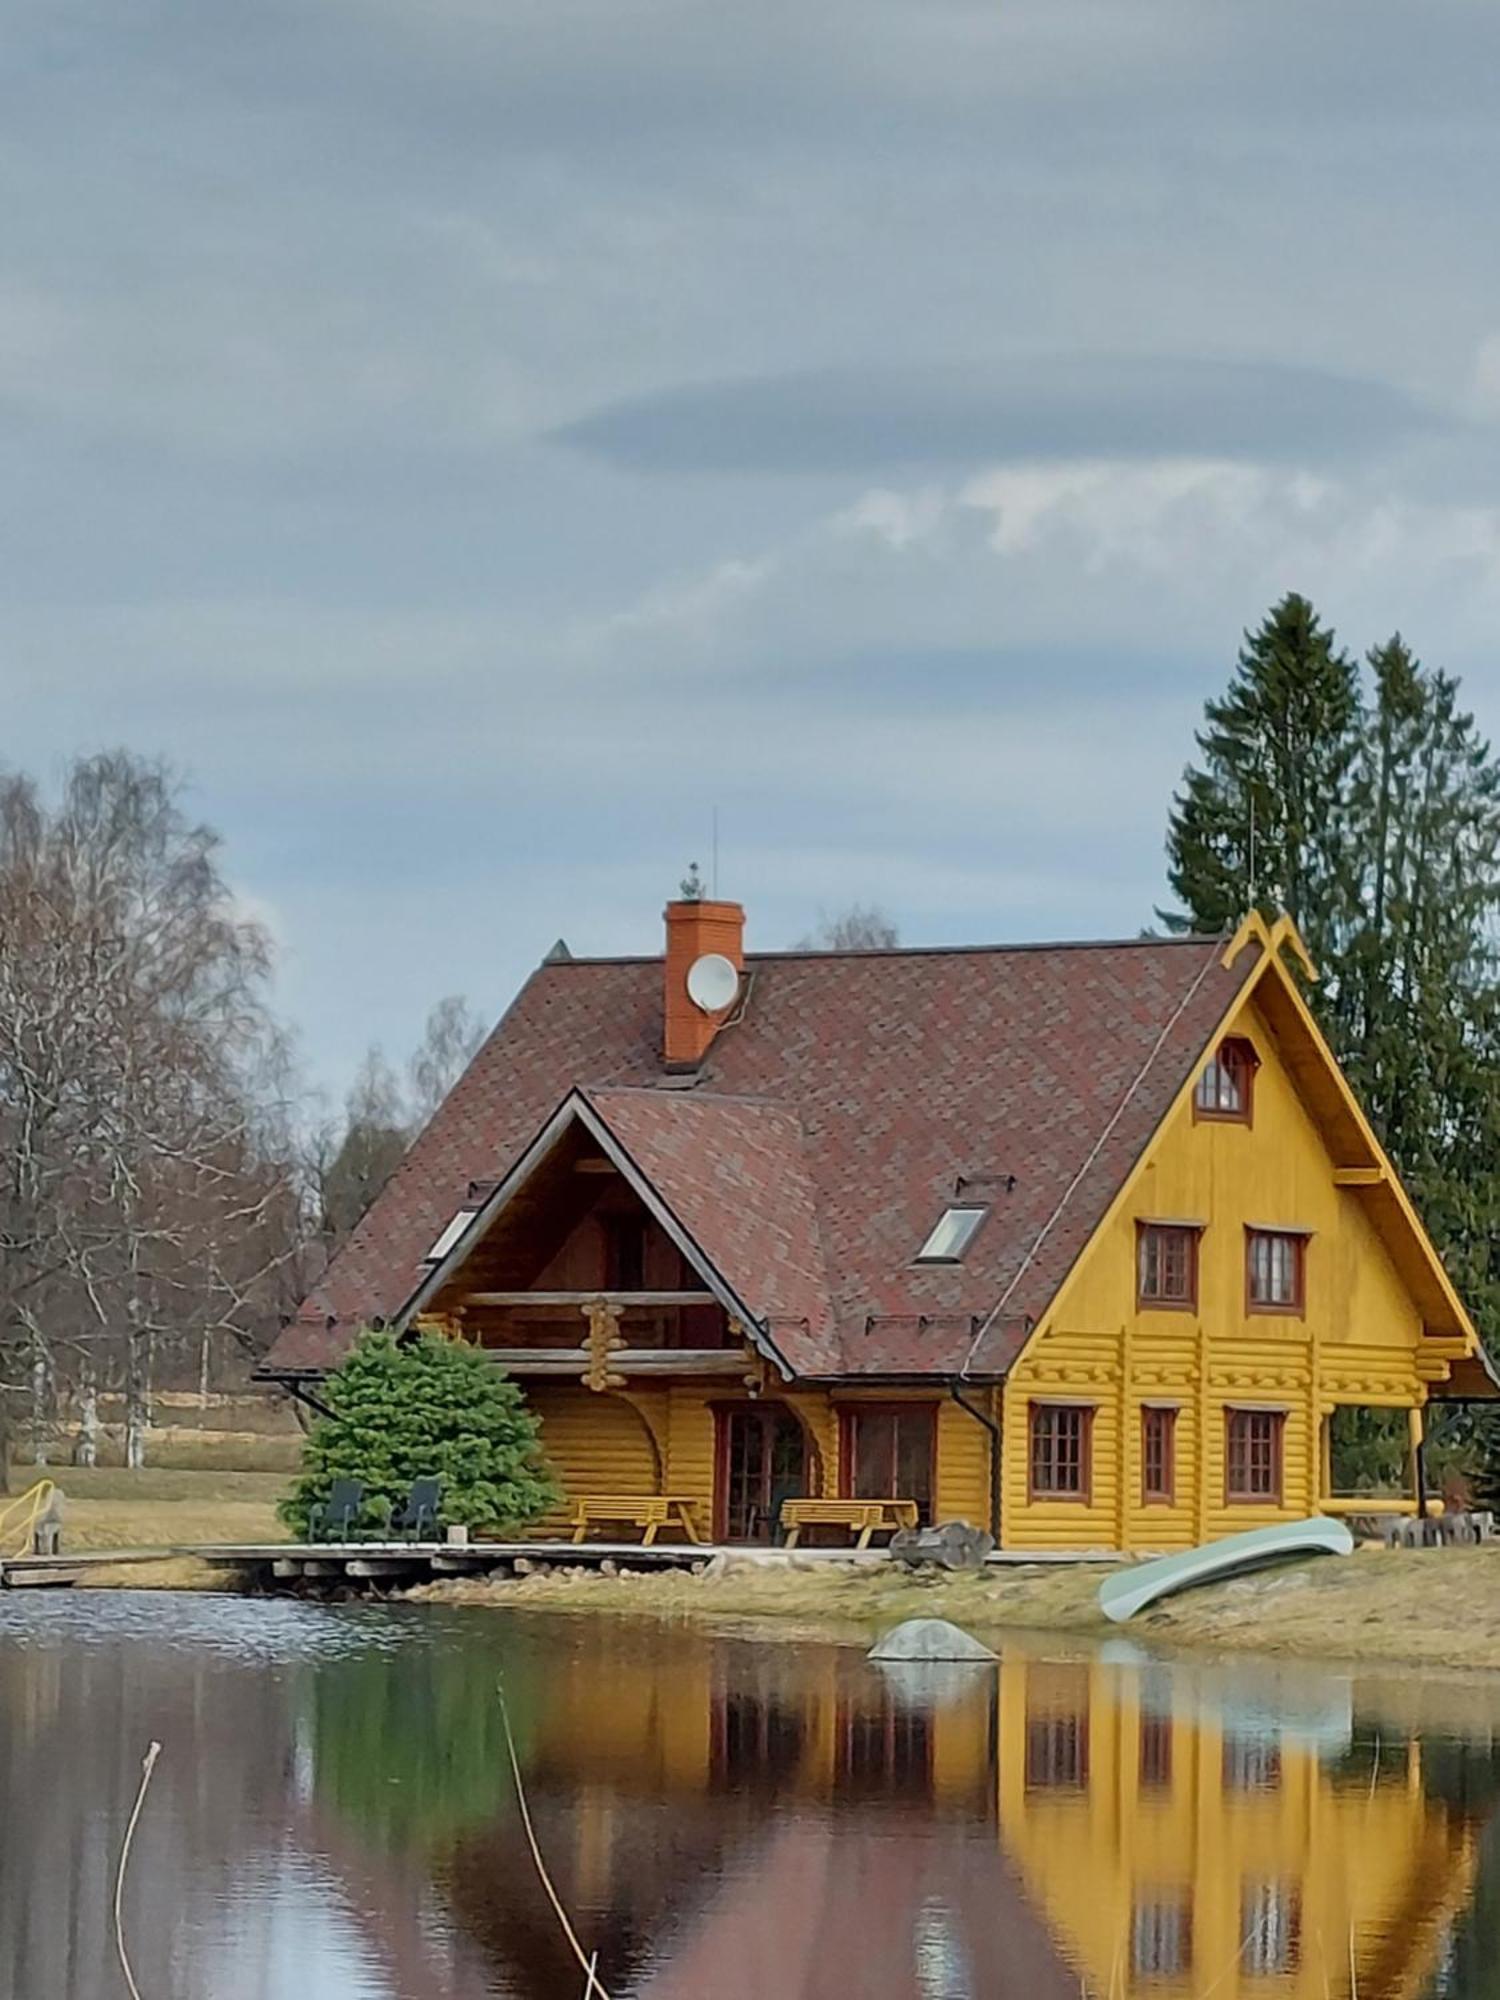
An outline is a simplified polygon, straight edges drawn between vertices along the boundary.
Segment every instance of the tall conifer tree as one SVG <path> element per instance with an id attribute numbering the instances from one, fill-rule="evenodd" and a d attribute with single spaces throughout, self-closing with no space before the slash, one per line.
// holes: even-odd
<path id="1" fill-rule="evenodd" d="M 1169 880 L 1182 908 L 1163 917 L 1173 928 L 1217 931 L 1237 923 L 1251 904 L 1251 808 L 1255 825 L 1254 901 L 1269 918 L 1284 908 L 1295 917 L 1322 976 L 1308 997 L 1383 1140 L 1397 1162 L 1467 1302 L 1495 1351 L 1500 1352 L 1500 877 L 1500 767 L 1460 701 L 1454 678 L 1425 669 L 1398 634 L 1368 654 L 1369 689 L 1304 598 L 1287 596 L 1245 642 L 1227 694 L 1207 703 L 1199 751 L 1172 803 L 1168 831 Z"/>
<path id="2" fill-rule="evenodd" d="M 1358 670 L 1306 599 L 1292 592 L 1271 611 L 1257 631 L 1245 635 L 1234 677 L 1224 696 L 1206 703 L 1205 724 L 1196 739 L 1202 762 L 1189 768 L 1173 803 L 1168 831 L 1169 881 L 1187 916 L 1161 913 L 1173 928 L 1232 929 L 1253 902 L 1269 915 L 1283 908 L 1294 916 L 1316 960 L 1335 959 L 1348 915 L 1348 886 L 1341 870 L 1340 834 L 1360 732 L 1361 710 Z"/>
<path id="3" fill-rule="evenodd" d="M 1351 1000 L 1341 1053 L 1383 1139 L 1403 1170 L 1472 1307 L 1500 1338 L 1500 974 L 1494 929 L 1500 909 L 1500 768 L 1459 700 L 1454 678 L 1424 669 L 1398 634 L 1368 655 L 1373 690 L 1345 837 L 1359 885 L 1359 913 L 1340 971 Z"/>

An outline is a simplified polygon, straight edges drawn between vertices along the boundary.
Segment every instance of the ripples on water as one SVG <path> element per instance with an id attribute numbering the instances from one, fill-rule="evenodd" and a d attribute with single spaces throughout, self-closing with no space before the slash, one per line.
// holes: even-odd
<path id="1" fill-rule="evenodd" d="M 1500 1845 L 1490 1825 L 1500 1796 L 1500 1687 L 1276 1668 L 1163 1665 L 1119 1641 L 1086 1658 L 1010 1649 L 999 1667 L 893 1677 L 844 1647 L 768 1644 L 578 1619 L 141 1593 L 0 1599 L 0 2000 L 114 2000 L 109 1911 L 115 1858 L 148 1741 L 164 1744 L 132 1861 L 127 1923 L 144 2000 L 576 2000 L 582 1990 L 522 1839 L 494 1690 L 503 1673 L 537 1830 L 556 1881 L 616 2000 L 1129 2000 L 1301 1996 L 1311 2000 L 1491 2000 L 1500 1990 Z"/>

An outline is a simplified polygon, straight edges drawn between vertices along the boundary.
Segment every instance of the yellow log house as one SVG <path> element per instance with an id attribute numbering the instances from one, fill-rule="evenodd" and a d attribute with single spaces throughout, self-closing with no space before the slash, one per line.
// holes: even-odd
<path id="1" fill-rule="evenodd" d="M 433 1327 L 482 1345 L 526 1387 L 566 1499 L 550 1530 L 611 1540 L 631 1531 L 747 1543 L 781 1537 L 801 1502 L 820 1502 L 807 1535 L 845 1539 L 859 1524 L 967 1520 L 1014 1550 L 1168 1549 L 1318 1511 L 1415 1511 L 1422 1502 L 1422 1413 L 1431 1400 L 1497 1394 L 1473 1324 L 1302 997 L 1313 970 L 1290 923 L 1249 918 L 1234 937 L 977 949 L 746 954 L 737 904 L 669 904 L 663 957 L 587 961 L 559 946 L 538 969 L 275 1347 L 264 1372 L 299 1391 L 336 1363 L 362 1324 Z M 1331 1428 L 1344 1407 L 1406 1413 L 1405 1474 L 1378 1496 L 1338 1493 Z"/>

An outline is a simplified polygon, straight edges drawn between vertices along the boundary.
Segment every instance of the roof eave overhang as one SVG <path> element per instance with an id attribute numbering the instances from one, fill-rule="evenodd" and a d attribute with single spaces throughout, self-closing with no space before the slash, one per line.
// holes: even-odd
<path id="1" fill-rule="evenodd" d="M 795 1373 L 773 1339 L 765 1323 L 725 1277 L 582 1091 L 575 1088 L 565 1097 L 543 1127 L 506 1172 L 447 1255 L 431 1268 L 391 1321 L 398 1331 L 406 1328 L 438 1296 L 540 1164 L 576 1124 L 584 1127 L 730 1316 L 742 1326 L 748 1341 L 790 1381 Z"/>
<path id="2" fill-rule="evenodd" d="M 1444 1383 L 1434 1384 L 1428 1394 L 1428 1403 L 1470 1403 L 1500 1400 L 1500 1371 L 1481 1340 L 1477 1340 L 1472 1350 L 1465 1353 L 1463 1360 L 1478 1369 L 1489 1386 L 1488 1390 L 1470 1389 L 1444 1394 Z"/>

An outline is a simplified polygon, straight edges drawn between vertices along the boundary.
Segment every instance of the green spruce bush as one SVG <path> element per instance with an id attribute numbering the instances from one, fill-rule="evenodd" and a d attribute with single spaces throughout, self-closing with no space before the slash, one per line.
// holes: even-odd
<path id="1" fill-rule="evenodd" d="M 480 1349 L 431 1334 L 400 1343 L 388 1332 L 367 1330 L 321 1391 L 332 1415 L 319 1420 L 308 1437 L 300 1477 L 281 1507 L 282 1518 L 299 1536 L 306 1536 L 310 1508 L 328 1498 L 335 1478 L 359 1479 L 366 1489 L 366 1526 L 387 1523 L 418 1477 L 442 1478 L 441 1522 L 514 1531 L 547 1511 L 561 1497 L 541 1453 L 539 1422 L 516 1385 Z"/>

